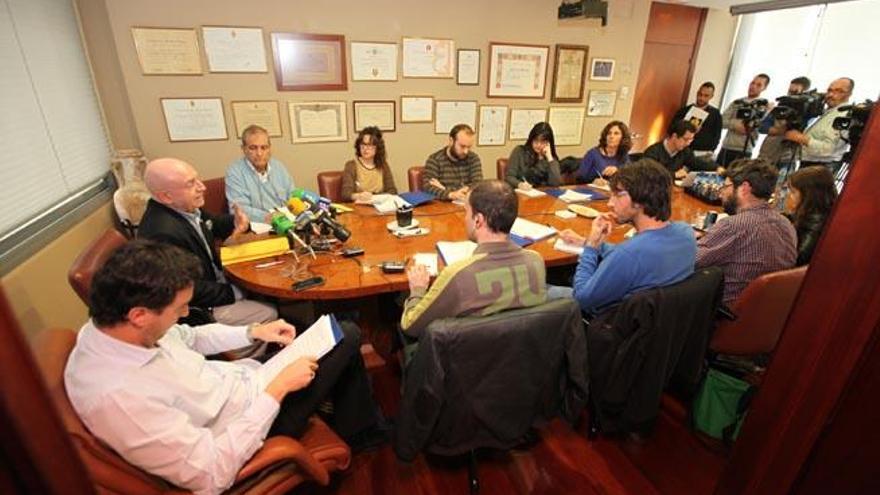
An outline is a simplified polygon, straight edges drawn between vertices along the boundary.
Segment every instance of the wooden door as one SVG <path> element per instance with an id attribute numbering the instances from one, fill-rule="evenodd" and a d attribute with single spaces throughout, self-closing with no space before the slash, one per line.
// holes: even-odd
<path id="1" fill-rule="evenodd" d="M 630 122 L 630 127 L 633 134 L 633 151 L 640 151 L 663 138 L 672 116 L 687 101 L 693 71 L 693 67 L 701 37 L 707 9 L 653 2 L 652 4 Z"/>

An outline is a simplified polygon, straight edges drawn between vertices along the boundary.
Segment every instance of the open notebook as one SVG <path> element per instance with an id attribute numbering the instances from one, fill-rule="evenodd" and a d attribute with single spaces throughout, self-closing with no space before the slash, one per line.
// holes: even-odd
<path id="1" fill-rule="evenodd" d="M 276 354 L 259 368 L 257 372 L 262 390 L 286 367 L 301 357 L 308 356 L 313 356 L 319 359 L 329 352 L 344 338 L 338 323 L 334 316 L 325 314 L 318 319 L 315 323 L 296 337 L 294 341 Z"/>

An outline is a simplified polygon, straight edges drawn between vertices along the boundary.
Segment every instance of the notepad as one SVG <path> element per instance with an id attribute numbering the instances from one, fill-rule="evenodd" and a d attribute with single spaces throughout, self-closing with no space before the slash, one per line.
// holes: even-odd
<path id="1" fill-rule="evenodd" d="M 395 213 L 399 207 L 410 205 L 404 199 L 396 195 L 376 195 L 385 197 L 380 201 L 373 202 L 373 205 L 380 214 L 388 214 Z"/>
<path id="2" fill-rule="evenodd" d="M 456 242 L 448 241 L 439 241 L 437 244 L 437 248 L 440 255 L 444 262 L 447 266 L 466 258 L 470 257 L 475 249 L 477 248 L 477 244 L 471 241 L 460 241 Z"/>
<path id="3" fill-rule="evenodd" d="M 580 255 L 583 251 L 584 247 L 580 245 L 574 244 L 569 243 L 560 238 L 555 241 L 553 248 L 557 250 L 573 254 Z"/>
<path id="4" fill-rule="evenodd" d="M 535 198 L 545 196 L 548 194 L 538 189 L 524 189 L 516 188 L 516 192 L 524 195 L 530 198 Z"/>
<path id="5" fill-rule="evenodd" d="M 569 189 L 559 196 L 558 199 L 567 203 L 571 203 L 588 202 L 592 199 L 592 195 L 579 192 Z"/>
<path id="6" fill-rule="evenodd" d="M 221 264 L 224 266 L 232 264 L 275 256 L 286 253 L 290 249 L 287 237 L 274 237 L 230 246 L 224 246 L 220 248 L 220 252 Z"/>
<path id="7" fill-rule="evenodd" d="M 425 266 L 430 276 L 438 276 L 438 257 L 437 253 L 417 253 L 413 255 L 413 260 L 414 264 L 419 264 Z"/>
<path id="8" fill-rule="evenodd" d="M 511 234 L 530 239 L 533 241 L 538 241 L 556 234 L 557 230 L 553 227 L 541 224 L 519 217 L 517 217 L 510 231 Z"/>
<path id="9" fill-rule="evenodd" d="M 302 357 L 312 356 L 319 359 L 333 349 L 343 338 L 342 330 L 334 316 L 325 314 L 318 319 L 314 324 L 297 336 L 291 344 L 285 347 L 265 363 L 256 371 L 261 384 L 260 389 L 264 389 L 274 378 L 290 364 Z"/>

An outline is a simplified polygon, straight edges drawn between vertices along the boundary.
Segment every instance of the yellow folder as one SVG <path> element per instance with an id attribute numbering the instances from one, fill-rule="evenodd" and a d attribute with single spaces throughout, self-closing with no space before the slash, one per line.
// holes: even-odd
<path id="1" fill-rule="evenodd" d="M 286 237 L 273 237 L 271 238 L 234 245 L 221 247 L 220 252 L 221 261 L 222 265 L 226 265 L 280 255 L 283 254 L 289 250 L 289 245 Z"/>

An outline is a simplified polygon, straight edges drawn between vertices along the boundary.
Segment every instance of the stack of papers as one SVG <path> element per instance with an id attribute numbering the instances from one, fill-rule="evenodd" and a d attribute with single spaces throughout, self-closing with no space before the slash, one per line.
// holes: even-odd
<path id="1" fill-rule="evenodd" d="M 277 353 L 256 371 L 261 384 L 259 389 L 264 389 L 275 377 L 289 365 L 301 357 L 306 357 L 310 356 L 319 359 L 335 347 L 343 338 L 343 334 L 334 316 L 325 314 L 309 328 L 297 336 L 292 343 Z"/>
<path id="2" fill-rule="evenodd" d="M 381 195 L 374 195 L 373 198 L 372 204 L 380 214 L 388 214 L 395 213 L 398 208 L 404 206 L 412 206 L 399 196 L 395 195 L 379 194 Z"/>
<path id="3" fill-rule="evenodd" d="M 416 253 L 413 257 L 414 264 L 418 264 L 422 265 L 426 267 L 429 275 L 433 276 L 437 276 L 438 272 L 438 257 L 436 253 Z"/>
<path id="4" fill-rule="evenodd" d="M 439 241 L 437 244 L 437 248 L 441 257 L 447 266 L 466 258 L 470 257 L 477 246 L 477 244 L 471 241 L 460 241 L 456 242 L 444 241 Z"/>
<path id="5" fill-rule="evenodd" d="M 543 191 L 535 189 L 522 189 L 516 188 L 516 192 L 524 195 L 530 198 L 542 197 L 547 194 Z"/>
<path id="6" fill-rule="evenodd" d="M 224 266 L 231 264 L 275 256 L 286 253 L 290 249 L 287 237 L 273 237 L 271 238 L 229 246 L 223 246 L 220 250 L 221 264 Z"/>
<path id="7" fill-rule="evenodd" d="M 554 249 L 564 252 L 579 255 L 581 254 L 584 248 L 580 245 L 567 243 L 562 239 L 560 238 L 555 241 L 554 245 Z"/>
<path id="8" fill-rule="evenodd" d="M 588 194 L 584 194 L 571 189 L 568 189 L 557 198 L 567 203 L 586 202 L 590 201 L 592 196 Z"/>
<path id="9" fill-rule="evenodd" d="M 556 234 L 557 230 L 552 226 L 540 224 L 532 221 L 517 217 L 511 229 L 510 233 L 514 235 L 534 241 L 538 241 L 549 237 Z"/>

